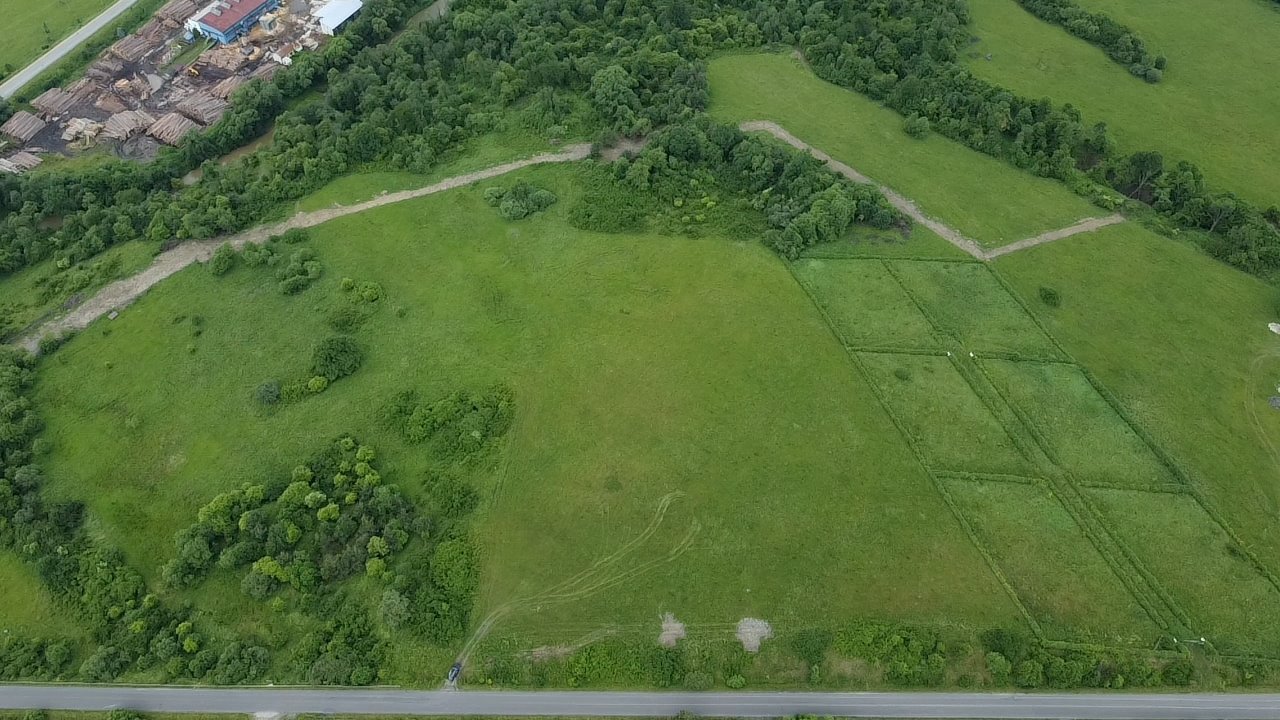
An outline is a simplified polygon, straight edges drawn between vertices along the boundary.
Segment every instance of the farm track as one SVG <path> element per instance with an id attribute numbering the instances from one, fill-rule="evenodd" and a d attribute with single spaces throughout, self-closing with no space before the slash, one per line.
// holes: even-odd
<path id="1" fill-rule="evenodd" d="M 745 132 L 765 132 L 793 147 L 807 152 L 853 182 L 876 185 L 893 206 L 916 222 L 926 227 L 953 245 L 976 259 L 986 261 L 1006 254 L 1088 232 L 1125 221 L 1123 215 L 1115 214 L 1100 218 L 1086 218 L 1070 226 L 1051 231 L 990 250 L 986 249 L 957 230 L 925 214 L 912 200 L 877 182 L 855 169 L 796 137 L 780 125 L 771 121 L 756 120 L 742 122 L 738 127 Z"/>
<path id="2" fill-rule="evenodd" d="M 40 339 L 83 329 L 102 316 L 127 306 L 156 284 L 194 263 L 207 261 L 221 244 L 228 243 L 239 249 L 250 243 L 259 244 L 290 229 L 308 228 L 339 218 L 391 204 L 444 192 L 539 164 L 571 162 L 583 160 L 590 156 L 590 144 L 570 145 L 560 152 L 543 154 L 452 177 L 421 188 L 385 194 L 365 202 L 300 213 L 280 222 L 255 227 L 235 235 L 183 243 L 158 255 L 151 265 L 141 272 L 108 285 L 66 314 L 43 323 L 13 343 L 33 353 L 38 352 Z M 914 202 L 806 143 L 772 121 L 745 121 L 738 126 L 745 132 L 766 132 L 794 147 L 808 152 L 850 180 L 877 186 L 894 207 L 974 258 L 985 261 L 1010 253 L 1091 231 L 1125 221 L 1124 217 L 1118 214 L 1100 218 L 1087 218 L 1070 226 L 988 250 L 955 229 L 925 214 Z M 625 152 L 635 152 L 644 147 L 644 141 L 625 141 L 603 153 L 603 160 L 612 161 Z"/>
<path id="3" fill-rule="evenodd" d="M 309 228 L 335 219 L 392 204 L 448 191 L 540 164 L 571 162 L 585 159 L 590 155 L 591 145 L 578 144 L 566 147 L 562 152 L 543 154 L 448 178 L 421 188 L 386 194 L 362 203 L 300 213 L 280 222 L 256 227 L 235 235 L 183 243 L 158 255 L 151 265 L 140 273 L 105 286 L 90 298 L 64 315 L 44 323 L 14 343 L 33 353 L 38 352 L 40 339 L 83 329 L 100 317 L 129 305 L 153 286 L 196 262 L 207 261 L 219 246 L 227 242 L 238 250 L 249 244 L 259 244 L 290 229 Z"/>

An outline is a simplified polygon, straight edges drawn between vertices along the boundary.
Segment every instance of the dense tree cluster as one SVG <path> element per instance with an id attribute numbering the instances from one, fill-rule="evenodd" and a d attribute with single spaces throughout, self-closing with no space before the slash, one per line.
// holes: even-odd
<path id="1" fill-rule="evenodd" d="M 906 227 L 909 221 L 890 204 L 875 186 L 849 182 L 825 167 L 823 163 L 807 154 L 757 136 L 748 136 L 736 128 L 702 119 L 673 125 L 655 133 L 647 147 L 631 161 L 620 160 L 615 168 L 618 179 L 635 190 L 652 192 L 663 199 L 682 208 L 690 199 L 707 209 L 715 201 L 707 194 L 718 188 L 746 198 L 755 209 L 762 211 L 771 229 L 764 241 L 783 255 L 794 258 L 807 246 L 838 239 L 856 222 L 867 223 L 879 228 Z"/>
<path id="2" fill-rule="evenodd" d="M 302 594 L 322 592 L 360 571 L 381 579 L 386 572 L 387 563 L 411 540 L 418 514 L 396 485 L 386 484 L 374 464 L 374 451 L 346 436 L 304 464 L 295 467 L 289 479 L 244 487 L 219 495 L 198 511 L 197 522 L 179 532 L 175 540 L 177 554 L 162 570 L 166 582 L 179 588 L 197 583 L 216 566 L 235 569 L 249 567 L 241 585 L 245 593 L 262 601 L 287 588 Z"/>
<path id="3" fill-rule="evenodd" d="M 1062 689 L 1088 687 L 1101 688 L 1150 687 L 1160 685 L 1185 686 L 1191 683 L 1194 673 L 1190 658 L 1183 656 L 1154 662 L 1145 652 L 1125 653 L 1102 649 L 1090 650 L 1086 646 L 1065 650 L 1048 650 L 1026 633 L 995 629 L 983 633 L 980 638 L 986 654 L 986 665 L 994 683 L 1003 686 L 1013 685 L 1026 689 L 1049 687 Z"/>
<path id="4" fill-rule="evenodd" d="M 1102 13 L 1092 12 L 1080 7 L 1074 0 L 1018 0 L 1019 4 L 1038 17 L 1061 26 L 1069 32 L 1101 48 L 1116 62 L 1126 67 L 1131 74 L 1152 83 L 1160 82 L 1167 62 L 1164 56 L 1153 56 L 1147 49 L 1144 41 L 1132 30 Z"/>

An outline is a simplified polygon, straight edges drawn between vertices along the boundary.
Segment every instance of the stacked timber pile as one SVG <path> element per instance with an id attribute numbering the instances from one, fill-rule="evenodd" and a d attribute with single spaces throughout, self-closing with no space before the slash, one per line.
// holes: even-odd
<path id="1" fill-rule="evenodd" d="M 111 82 L 123 71 L 124 65 L 121 61 L 110 58 L 102 58 L 92 64 L 86 72 L 86 77 L 101 81 Z"/>
<path id="2" fill-rule="evenodd" d="M 147 134 L 163 143 L 173 146 L 177 146 L 187 134 L 199 128 L 199 124 L 177 112 L 171 112 L 160 118 L 148 128 Z"/>
<path id="3" fill-rule="evenodd" d="M 249 82 L 249 78 L 242 76 L 236 75 L 227 78 L 217 83 L 210 91 L 211 95 L 222 100 L 228 100 L 233 93 L 240 87 Z"/>
<path id="4" fill-rule="evenodd" d="M 188 96 L 176 105 L 178 112 L 204 125 L 211 125 L 221 118 L 229 107 L 228 103 L 205 92 L 197 92 Z"/>
<path id="5" fill-rule="evenodd" d="M 124 62 L 133 63 L 138 62 L 154 48 L 148 40 L 133 34 L 119 40 L 109 47 L 109 53 Z"/>
<path id="6" fill-rule="evenodd" d="M 156 12 L 155 17 L 174 28 L 182 26 L 185 20 L 193 15 L 198 8 L 197 0 L 171 0 Z"/>
<path id="7" fill-rule="evenodd" d="M 282 65 L 274 63 L 262 63 L 249 74 L 249 79 L 253 80 L 260 79 L 265 82 L 270 80 L 275 74 L 281 70 Z"/>
<path id="8" fill-rule="evenodd" d="M 0 133 L 16 141 L 21 144 L 25 144 L 46 127 L 46 123 L 38 117 L 26 111 L 18 111 L 6 122 L 0 126 Z"/>
<path id="9" fill-rule="evenodd" d="M 77 97 L 71 93 L 57 87 L 48 89 L 30 103 L 46 120 L 50 120 L 68 111 L 77 101 Z"/>
<path id="10" fill-rule="evenodd" d="M 18 152 L 6 158 L 0 159 L 0 172 L 4 172 L 14 174 L 20 174 L 28 170 L 33 169 L 41 164 L 42 160 L 38 156 L 25 152 Z"/>
<path id="11" fill-rule="evenodd" d="M 135 134 L 145 130 L 155 124 L 155 118 L 146 112 L 139 110 L 129 110 L 112 115 L 105 123 L 102 135 L 108 138 L 123 141 Z"/>

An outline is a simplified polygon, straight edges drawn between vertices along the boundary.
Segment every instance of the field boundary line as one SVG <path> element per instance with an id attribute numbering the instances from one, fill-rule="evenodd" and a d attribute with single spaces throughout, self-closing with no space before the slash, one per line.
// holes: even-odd
<path id="1" fill-rule="evenodd" d="M 251 244 L 259 244 L 290 229 L 310 228 L 339 218 L 388 205 L 464 187 L 536 165 L 580 161 L 590 157 L 591 145 L 582 143 L 568 146 L 561 152 L 540 154 L 444 179 L 422 187 L 383 195 L 357 204 L 297 213 L 288 219 L 270 224 L 262 224 L 233 235 L 181 243 L 170 250 L 159 254 L 147 268 L 140 272 L 102 287 L 91 297 L 66 314 L 45 323 L 26 335 L 10 343 L 36 354 L 43 338 L 81 330 L 102 316 L 126 307 L 156 284 L 197 262 L 207 261 L 222 244 L 229 244 L 237 250 Z"/>
<path id="2" fill-rule="evenodd" d="M 1038 477 L 993 473 L 985 473 L 965 471 L 955 471 L 942 470 L 934 472 L 940 479 L 973 482 L 988 482 L 1042 486 L 1047 484 L 1045 480 Z"/>
<path id="3" fill-rule="evenodd" d="M 947 351 L 941 349 L 919 348 L 903 348 L 888 346 L 868 346 L 846 345 L 846 349 L 853 352 L 871 354 L 890 354 L 935 357 L 944 357 Z"/>
<path id="4" fill-rule="evenodd" d="M 979 261 L 973 258 L 930 256 L 899 255 L 876 253 L 870 253 L 855 255 L 844 255 L 832 252 L 832 253 L 805 251 L 799 256 L 798 260 L 804 260 L 809 259 L 831 261 L 884 260 L 900 260 L 914 262 L 945 263 L 974 263 Z"/>

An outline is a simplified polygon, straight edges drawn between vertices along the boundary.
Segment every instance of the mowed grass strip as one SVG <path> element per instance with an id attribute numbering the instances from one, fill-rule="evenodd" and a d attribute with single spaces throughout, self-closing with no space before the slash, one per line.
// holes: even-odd
<path id="1" fill-rule="evenodd" d="M 1193 633 L 1207 637 L 1219 652 L 1238 654 L 1259 654 L 1280 658 L 1280 592 L 1255 567 L 1191 495 L 1120 490 L 1098 489 L 1089 491 L 1108 523 L 1190 616 Z"/>
<path id="2" fill-rule="evenodd" d="M 1151 450 L 1095 388 L 1078 368 L 1067 364 L 986 360 L 981 363 L 987 375 L 1004 397 L 1018 409 L 1048 446 L 1057 461 L 1082 481 L 1144 487 L 1174 482 L 1174 477 Z"/>
<path id="3" fill-rule="evenodd" d="M 939 219 L 987 247 L 995 247 L 1069 225 L 1085 217 L 1102 214 L 1098 209 L 1055 182 L 1034 176 L 935 134 L 915 140 L 902 131 L 903 117 L 857 93 L 820 80 L 800 62 L 783 54 L 753 54 L 719 56 L 710 62 L 711 114 L 722 121 L 773 120 L 802 140 L 912 199 L 924 212 Z"/>
<path id="4" fill-rule="evenodd" d="M 904 422 L 932 468 L 938 470 L 1015 475 L 1034 475 L 1034 467 L 1019 451 L 1005 430 L 947 357 L 880 353 L 862 353 L 858 357 L 871 371 L 875 382 L 887 398 L 894 412 Z"/>
<path id="5" fill-rule="evenodd" d="M 21 558 L 9 551 L 0 551 L 0 586 L 3 590 L 4 603 L 0 603 L 0 641 L 9 636 L 15 636 L 78 640 L 86 636 L 85 630 L 75 619 L 69 608 L 57 602 L 44 586 L 37 572 L 22 562 Z"/>
<path id="6" fill-rule="evenodd" d="M 1089 122 L 1105 122 L 1124 152 L 1158 149 L 1171 159 L 1186 159 L 1198 165 L 1215 188 L 1230 189 L 1266 208 L 1280 200 L 1280 134 L 1275 133 L 1275 118 L 1280 112 L 1280 42 L 1280 15 L 1269 0 L 1215 0 L 1209 13 L 1201 0 L 1088 0 L 1081 3 L 1086 9 L 1102 12 L 1134 29 L 1154 52 L 1168 56 L 1169 65 L 1160 84 L 1147 84 L 1117 65 L 1099 49 L 1027 13 L 1013 0 L 969 0 L 973 32 L 981 41 L 969 49 L 969 67 L 975 74 L 1022 94 L 1075 105 Z"/>
<path id="7" fill-rule="evenodd" d="M 110 6 L 114 0 L 0 0 L 0 15 L 5 21 L 4 41 L 0 46 L 0 68 L 15 71 L 23 68 L 52 46 Z"/>
<path id="8" fill-rule="evenodd" d="M 830 259 L 800 259 L 794 265 L 796 274 L 811 291 L 836 328 L 843 341 L 853 347 L 921 348 L 926 349 L 940 347 L 929 322 L 880 260 Z"/>
<path id="9" fill-rule="evenodd" d="M 1160 631 L 1069 514 L 1043 484 L 945 480 L 947 488 L 1028 609 L 1050 639 L 1116 645 L 1145 645 L 1156 639 Z"/>
<path id="10" fill-rule="evenodd" d="M 984 263 L 899 262 L 891 260 L 891 267 L 907 289 L 921 304 L 928 316 L 946 332 L 954 336 L 966 349 L 978 352 L 1014 353 L 1036 358 L 1059 358 L 1061 354 L 1051 340 L 992 274 Z"/>
<path id="11" fill-rule="evenodd" d="M 1193 477 L 1248 545 L 1273 569 L 1280 569 L 1280 536 L 1274 530 L 1280 507 L 1280 414 L 1267 404 L 1280 380 L 1280 340 L 1266 326 L 1276 319 L 1276 288 L 1224 265 L 1186 244 L 1173 242 L 1131 222 L 997 259 L 996 268 L 1024 297 L 1035 297 L 1040 286 L 1061 290 L 1060 308 L 1032 302 L 1037 314 L 1068 351 L 1116 395 L 1122 407 Z"/>
<path id="12" fill-rule="evenodd" d="M 611 625 L 658 630 L 657 617 L 668 610 L 689 623 L 735 624 L 743 616 L 765 617 L 782 629 L 863 616 L 986 627 L 1015 621 L 1018 614 L 815 308 L 780 260 L 760 244 L 654 235 L 602 235 L 576 231 L 566 219 L 582 189 L 578 167 L 557 165 L 335 221 L 312 231 L 325 276 L 295 298 L 282 296 L 269 272 L 239 268 L 220 278 L 194 267 L 156 287 L 113 321 L 100 321 L 48 358 L 36 389 L 52 448 L 46 462 L 53 496 L 85 500 L 98 530 L 149 575 L 172 554 L 172 537 L 215 492 L 284 473 L 326 439 L 348 431 L 377 448 L 386 478 L 412 490 L 433 459 L 383 428 L 380 410 L 396 391 L 414 387 L 427 398 L 504 382 L 513 388 L 518 412 L 502 453 L 471 478 L 486 499 L 475 528 L 483 548 L 483 587 L 477 615 L 567 580 L 641 535 L 667 493 L 683 493 L 648 540 L 616 561 L 601 583 L 565 602 L 522 605 L 495 633 L 527 620 L 556 643 Z M 383 285 L 383 308 L 355 335 L 369 355 L 360 372 L 301 402 L 264 413 L 252 397 L 259 382 L 305 371 L 315 341 L 330 334 L 323 320 L 344 276 Z M 505 222 L 483 200 L 484 189 L 521 178 L 556 192 L 561 201 L 538 218 Z M 395 683 L 436 684 L 446 653 L 397 640 Z M 234 612 L 236 600 L 192 598 L 198 607 Z M 218 583 L 209 592 L 239 593 L 233 582 Z"/>

